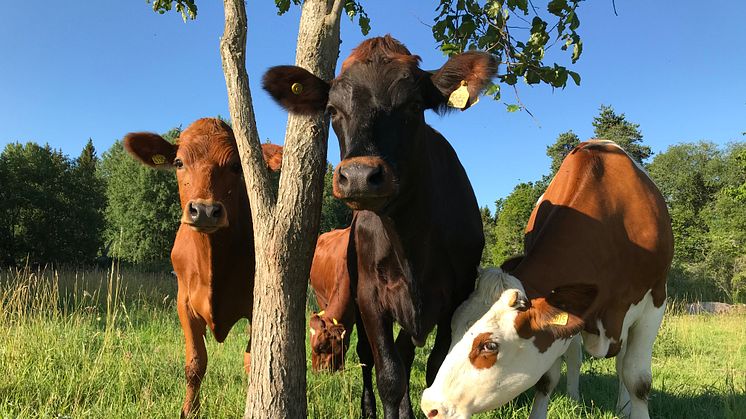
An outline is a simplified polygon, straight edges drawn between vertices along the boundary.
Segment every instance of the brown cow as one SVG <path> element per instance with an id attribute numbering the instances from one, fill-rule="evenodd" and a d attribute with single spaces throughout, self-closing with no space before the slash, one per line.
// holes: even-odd
<path id="1" fill-rule="evenodd" d="M 559 380 L 562 355 L 581 332 L 586 350 L 595 357 L 615 357 L 620 386 L 617 407 L 621 414 L 635 419 L 649 417 L 647 400 L 652 383 L 651 366 L 653 345 L 665 310 L 667 273 L 673 256 L 673 240 L 670 217 L 662 195 L 648 176 L 618 145 L 609 141 L 591 141 L 579 144 L 567 157 L 532 213 L 526 230 L 524 258 L 512 261 L 510 273 L 494 267 L 482 272 L 477 289 L 456 312 L 453 319 L 454 343 L 433 384 L 423 394 L 421 408 L 429 418 L 466 418 L 475 413 L 499 407 L 534 385 L 536 390 L 531 418 L 545 418 L 550 394 Z"/>
<path id="2" fill-rule="evenodd" d="M 438 70 L 432 73 L 419 68 L 419 58 L 391 36 L 368 39 L 360 44 L 344 62 L 339 76 L 328 84 L 300 67 L 283 66 L 270 69 L 264 77 L 264 88 L 284 107 L 293 113 L 312 114 L 327 111 L 339 141 L 342 160 L 335 171 L 333 186 L 335 196 L 357 211 L 353 220 L 348 267 L 358 310 L 358 350 L 363 370 L 362 415 L 376 418 L 376 406 L 372 383 L 372 366 L 375 365 L 376 379 L 386 418 L 413 417 L 409 396 L 409 375 L 414 357 L 414 346 L 423 344 L 437 324 L 437 337 L 428 361 L 426 380 L 430 384 L 447 352 L 450 342 L 450 318 L 457 307 L 472 291 L 484 242 L 480 213 L 471 185 L 455 152 L 446 139 L 425 122 L 425 109 L 443 113 L 449 103 L 463 110 L 476 102 L 480 91 L 496 72 L 498 63 L 490 53 L 469 52 L 452 57 Z M 393 331 L 393 322 L 401 324 L 401 331 L 395 341 Z"/>
<path id="3" fill-rule="evenodd" d="M 171 254 L 172 263 L 178 279 L 177 310 L 186 341 L 186 395 L 181 414 L 185 418 L 199 409 L 199 388 L 207 367 L 207 355 L 204 338 L 208 326 L 217 342 L 223 342 L 233 325 L 241 318 L 251 319 L 253 299 L 253 282 L 255 267 L 252 221 L 235 139 L 231 128 L 222 119 L 204 118 L 196 121 L 181 133 L 175 145 L 171 144 L 158 135 L 151 133 L 129 133 L 124 140 L 124 147 L 128 152 L 147 166 L 160 169 L 175 169 L 183 213 Z M 276 145 L 263 144 L 264 156 L 271 170 L 280 170 L 282 148 Z M 244 365 L 247 370 L 250 364 L 250 342 L 245 353 Z"/>
<path id="4" fill-rule="evenodd" d="M 333 372 L 342 369 L 344 365 L 344 357 L 349 346 L 350 336 L 355 319 L 354 306 L 351 300 L 350 278 L 347 267 L 347 256 L 350 228 L 338 229 L 323 234 L 318 238 L 310 273 L 310 282 L 315 294 L 318 305 L 321 311 L 312 315 L 309 322 L 310 332 L 312 367 L 314 371 L 328 370 Z"/>

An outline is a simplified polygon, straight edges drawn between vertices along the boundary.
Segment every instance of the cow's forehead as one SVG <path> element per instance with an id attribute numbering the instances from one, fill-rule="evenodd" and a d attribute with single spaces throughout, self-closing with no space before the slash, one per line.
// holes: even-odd
<path id="1" fill-rule="evenodd" d="M 393 62 L 384 63 L 376 62 L 367 62 L 363 63 L 356 63 L 340 75 L 332 84 L 329 97 L 332 102 L 359 101 L 366 101 L 383 107 L 399 105 L 419 96 L 418 83 L 421 71 L 416 68 Z"/>

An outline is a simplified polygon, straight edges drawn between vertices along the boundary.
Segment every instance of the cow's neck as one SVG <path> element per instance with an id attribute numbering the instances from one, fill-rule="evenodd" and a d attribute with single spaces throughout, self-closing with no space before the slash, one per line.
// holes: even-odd
<path id="1" fill-rule="evenodd" d="M 227 272 L 233 271 L 249 262 L 253 264 L 253 234 L 249 223 L 231 220 L 230 226 L 209 234 L 200 233 L 195 231 L 190 231 L 190 238 L 202 251 L 197 253 L 196 262 L 199 266 L 199 270 L 205 275 L 200 275 L 200 280 L 205 285 L 209 285 L 214 277 L 223 275 Z M 236 255 L 245 252 L 245 256 L 237 259 Z"/>
<path id="2" fill-rule="evenodd" d="M 423 242 L 431 234 L 430 230 L 432 226 L 430 214 L 431 210 L 430 205 L 431 199 L 430 195 L 431 169 L 428 164 L 421 164 L 408 173 L 409 179 L 408 185 L 414 185 L 401 191 L 396 203 L 384 216 L 390 219 L 401 243 L 401 247 L 406 256 L 412 256 L 414 248 L 421 246 Z M 417 151 L 416 155 L 427 156 L 427 150 Z M 420 142 L 425 149 L 425 140 Z"/>

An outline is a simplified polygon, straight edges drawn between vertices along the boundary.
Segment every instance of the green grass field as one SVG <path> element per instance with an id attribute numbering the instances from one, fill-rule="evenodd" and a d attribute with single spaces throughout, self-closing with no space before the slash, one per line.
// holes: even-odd
<path id="1" fill-rule="evenodd" d="M 178 416 L 184 392 L 183 363 L 183 339 L 175 309 L 176 279 L 169 274 L 157 275 L 125 271 L 111 276 L 107 271 L 59 272 L 25 270 L 0 272 L 0 418 L 162 418 Z M 669 309 L 655 347 L 653 366 L 654 382 L 650 405 L 652 417 L 660 418 L 746 418 L 746 315 L 712 316 L 688 316 Z M 242 367 L 246 325 L 245 320 L 236 325 L 225 344 L 218 344 L 208 336 L 208 371 L 202 387 L 202 417 L 233 418 L 242 416 L 245 396 L 246 380 Z M 550 405 L 549 418 L 614 418 L 617 384 L 612 360 L 585 360 L 581 378 L 582 403 L 577 403 L 564 396 L 564 378 Z M 358 418 L 361 384 L 355 349 L 348 352 L 346 372 L 334 374 L 307 373 L 309 418 Z M 526 394 L 501 410 L 477 416 L 481 418 L 527 418 L 532 395 Z M 424 385 L 424 368 L 428 347 L 418 350 L 412 377 L 412 400 L 416 407 Z"/>

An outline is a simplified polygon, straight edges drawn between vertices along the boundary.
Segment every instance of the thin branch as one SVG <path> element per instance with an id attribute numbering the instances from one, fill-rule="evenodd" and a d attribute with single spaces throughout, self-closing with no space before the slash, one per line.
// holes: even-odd
<path id="1" fill-rule="evenodd" d="M 612 3 L 615 16 L 618 16 L 617 10 L 616 9 L 615 0 L 612 0 Z"/>

